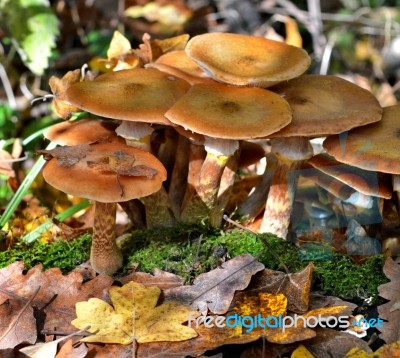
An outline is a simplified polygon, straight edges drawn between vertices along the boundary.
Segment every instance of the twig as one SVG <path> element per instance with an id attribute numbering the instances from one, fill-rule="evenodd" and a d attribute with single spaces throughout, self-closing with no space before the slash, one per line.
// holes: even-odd
<path id="1" fill-rule="evenodd" d="M 0 337 L 0 341 L 1 341 L 7 336 L 17 323 L 23 313 L 27 308 L 36 296 L 39 291 L 41 287 L 40 285 L 36 290 L 31 297 L 23 307 L 18 314 L 12 321 L 7 329 Z"/>
<path id="2" fill-rule="evenodd" d="M 68 336 L 72 335 L 77 336 L 90 336 L 94 334 L 87 332 L 83 332 L 89 328 L 89 327 L 90 326 L 86 327 L 81 331 L 75 333 L 63 332 L 64 331 L 51 330 L 45 329 L 41 330 L 41 334 L 45 335 L 64 336 Z"/>
<path id="3" fill-rule="evenodd" d="M 262 244 L 268 248 L 273 256 L 276 258 L 281 265 L 285 271 L 287 275 L 290 275 L 290 272 L 288 268 L 278 255 L 269 244 L 265 241 L 260 239 L 258 235 L 253 231 L 236 222 L 231 219 L 226 215 L 224 215 L 223 218 L 226 221 L 236 226 L 241 229 L 254 235 L 262 242 Z"/>

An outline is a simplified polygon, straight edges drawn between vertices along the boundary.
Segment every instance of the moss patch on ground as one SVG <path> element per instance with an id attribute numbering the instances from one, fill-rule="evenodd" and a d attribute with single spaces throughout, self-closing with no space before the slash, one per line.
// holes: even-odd
<path id="1" fill-rule="evenodd" d="M 300 271 L 312 260 L 315 266 L 312 290 L 349 299 L 354 297 L 363 298 L 372 297 L 375 303 L 378 298 L 377 289 L 379 285 L 388 281 L 381 270 L 386 258 L 382 256 L 369 257 L 362 266 L 356 264 L 347 256 L 332 252 L 327 247 L 312 251 L 306 255 L 293 244 L 266 234 L 255 235 L 239 230 L 226 232 L 206 228 L 202 226 L 182 226 L 164 229 L 132 232 L 131 237 L 122 244 L 125 266 L 120 274 L 124 276 L 132 265 L 136 265 L 138 271 L 151 272 L 155 267 L 182 276 L 188 285 L 201 273 L 208 272 L 230 258 L 246 253 L 250 253 L 268 268 L 283 271 L 283 267 L 263 242 L 267 243 L 292 272 Z M 0 268 L 18 260 L 24 261 L 26 270 L 39 263 L 43 264 L 44 269 L 59 267 L 65 274 L 89 258 L 90 244 L 90 235 L 85 235 L 70 242 L 59 240 L 49 244 L 38 241 L 31 245 L 18 243 L 11 249 L 0 253 Z"/>

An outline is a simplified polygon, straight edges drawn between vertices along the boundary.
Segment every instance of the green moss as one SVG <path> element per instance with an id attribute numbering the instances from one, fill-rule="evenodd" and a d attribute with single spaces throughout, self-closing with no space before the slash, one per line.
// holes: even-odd
<path id="1" fill-rule="evenodd" d="M 182 276 L 189 285 L 196 276 L 215 268 L 226 260 L 244 253 L 250 253 L 268 268 L 284 271 L 279 262 L 263 242 L 267 242 L 269 246 L 287 266 L 290 272 L 296 272 L 307 266 L 312 258 L 315 266 L 312 289 L 344 298 L 363 297 L 372 297 L 377 302 L 377 286 L 388 281 L 382 271 L 385 260 L 383 256 L 369 257 L 363 265 L 356 265 L 346 256 L 333 252 L 329 247 L 317 246 L 300 251 L 295 245 L 266 234 L 256 236 L 240 230 L 225 232 L 200 226 L 181 226 L 174 228 L 132 232 L 130 239 L 124 242 L 123 249 L 125 264 L 121 274 L 125 274 L 132 265 L 136 263 L 138 271 L 151 272 L 155 267 Z M 18 243 L 12 249 L 0 253 L 0 268 L 18 260 L 24 261 L 27 269 L 39 263 L 43 264 L 44 268 L 60 267 L 64 274 L 89 258 L 90 244 L 90 235 L 85 235 L 70 242 L 60 240 L 50 244 L 37 242 L 32 245 Z"/>
<path id="2" fill-rule="evenodd" d="M 83 262 L 85 262 L 89 257 L 91 238 L 89 234 L 85 234 L 79 238 L 71 241 L 58 240 L 53 243 L 49 244 L 38 241 L 31 245 L 20 242 L 16 243 L 11 249 L 0 252 L 0 269 L 16 261 L 23 261 L 25 264 L 25 269 L 29 269 L 37 264 L 42 263 L 44 269 L 59 267 L 63 273 L 67 273 Z"/>

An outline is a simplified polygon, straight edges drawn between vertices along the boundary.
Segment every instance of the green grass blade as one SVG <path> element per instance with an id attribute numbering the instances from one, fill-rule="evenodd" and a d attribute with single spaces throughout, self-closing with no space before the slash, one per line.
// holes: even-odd
<path id="1" fill-rule="evenodd" d="M 27 243 L 31 243 L 39 238 L 41 234 L 48 230 L 54 225 L 53 220 L 50 219 L 45 222 L 27 234 L 22 237 L 21 240 Z M 73 215 L 81 210 L 86 208 L 91 205 L 88 200 L 84 200 L 74 205 L 62 212 L 55 216 L 55 220 L 56 219 L 62 222 Z"/>
<path id="2" fill-rule="evenodd" d="M 0 228 L 3 228 L 14 213 L 16 209 L 29 189 L 35 179 L 41 170 L 44 164 L 45 164 L 45 160 L 41 157 L 40 157 L 31 169 L 30 171 L 23 181 L 11 200 L 7 206 L 3 214 L 0 219 Z M 51 142 L 46 148 L 48 150 L 55 148 L 56 144 Z"/>

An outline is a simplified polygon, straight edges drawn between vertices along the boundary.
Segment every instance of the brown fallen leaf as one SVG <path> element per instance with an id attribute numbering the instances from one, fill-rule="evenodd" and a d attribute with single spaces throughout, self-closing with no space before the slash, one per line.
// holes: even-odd
<path id="1" fill-rule="evenodd" d="M 69 119 L 73 113 L 79 111 L 79 108 L 70 104 L 69 102 L 65 101 L 65 93 L 68 88 L 73 84 L 79 82 L 81 77 L 81 73 L 80 69 L 75 69 L 77 70 L 67 72 L 61 79 L 54 76 L 50 77 L 49 84 L 51 90 L 55 97 L 53 103 L 54 108 L 57 115 L 64 119 Z"/>
<path id="2" fill-rule="evenodd" d="M 288 300 L 288 310 L 299 313 L 307 312 L 310 299 L 310 291 L 312 274 L 314 267 L 311 262 L 306 268 L 299 272 L 288 275 L 280 271 L 277 271 L 266 269 L 254 275 L 246 291 L 254 295 L 260 292 L 266 292 L 275 294 L 280 293 L 284 294 Z M 240 300 L 243 293 L 237 293 L 231 307 L 235 306 L 236 304 L 235 300 Z"/>
<path id="3" fill-rule="evenodd" d="M 383 268 L 383 271 L 387 278 L 391 280 L 391 282 L 380 285 L 378 288 L 379 295 L 390 301 L 382 305 L 378 306 L 379 317 L 387 321 L 382 323 L 382 328 L 377 327 L 381 333 L 380 337 L 388 344 L 396 342 L 400 340 L 400 310 L 399 306 L 400 298 L 400 265 L 391 258 L 388 257 Z"/>
<path id="4" fill-rule="evenodd" d="M 86 302 L 77 302 L 76 307 L 77 318 L 70 323 L 81 329 L 89 325 L 88 331 L 95 334 L 82 339 L 83 342 L 94 342 L 128 344 L 135 340 L 140 343 L 163 341 L 169 342 L 186 340 L 198 336 L 195 330 L 181 324 L 187 321 L 191 309 L 176 302 L 167 302 L 157 305 L 161 290 L 154 286 L 146 287 L 135 282 L 130 282 L 121 287 L 110 287 L 109 294 L 113 307 L 104 301 L 93 297 Z"/>
<path id="5" fill-rule="evenodd" d="M 367 352 L 357 347 L 352 348 L 346 355 L 345 358 L 396 358 L 400 357 L 400 340 L 391 344 L 386 344 L 381 347 L 374 352 L 373 353 Z"/>
<path id="6" fill-rule="evenodd" d="M 188 304 L 199 309 L 200 311 L 205 313 L 209 310 L 216 314 L 223 314 L 227 312 L 236 291 L 245 289 L 248 285 L 252 277 L 255 273 L 264 269 L 264 265 L 258 262 L 249 254 L 242 254 L 222 264 L 221 267 L 200 275 L 195 279 L 192 286 L 183 286 L 165 290 L 165 299 L 172 300 Z"/>
<path id="7" fill-rule="evenodd" d="M 33 315 L 33 308 L 30 306 L 24 308 L 25 304 L 24 300 L 18 299 L 20 300 L 7 300 L 0 305 L 0 336 L 2 337 L 0 340 L 0 350 L 12 348 L 22 343 L 34 344 L 37 339 L 36 321 Z"/>
<path id="8" fill-rule="evenodd" d="M 73 166 L 86 156 L 89 151 L 91 151 L 91 148 L 89 144 L 81 144 L 83 145 L 57 147 L 51 150 L 37 150 L 36 153 L 43 155 L 45 160 L 48 161 L 52 159 L 52 158 L 56 158 L 59 165 L 66 168 Z"/>
<path id="9" fill-rule="evenodd" d="M 115 151 L 112 155 L 105 157 L 101 158 L 97 161 L 88 161 L 87 164 L 90 168 L 93 168 L 97 170 L 101 173 L 109 173 L 109 172 L 117 174 L 117 176 L 123 175 L 128 176 L 144 176 L 150 179 L 157 174 L 157 170 L 153 168 L 149 167 L 145 165 L 135 165 L 135 157 L 122 151 Z"/>
<path id="10" fill-rule="evenodd" d="M 21 262 L 16 262 L 0 270 L 0 305 L 9 300 L 19 298 L 28 298 L 32 296 L 39 285 L 41 288 L 32 302 L 32 306 L 36 308 L 36 317 L 43 322 L 43 330 L 56 330 L 66 332 L 73 332 L 75 329 L 70 323 L 75 316 L 75 302 L 87 300 L 92 297 L 102 297 L 104 289 L 109 287 L 113 281 L 111 277 L 100 275 L 89 281 L 83 283 L 83 278 L 81 273 L 77 272 L 72 272 L 67 275 L 63 275 L 60 269 L 56 268 L 42 271 L 42 266 L 38 265 L 32 268 L 25 274 L 23 274 L 24 264 Z"/>
<path id="11" fill-rule="evenodd" d="M 156 286 L 162 290 L 168 289 L 169 288 L 178 287 L 183 285 L 183 278 L 174 274 L 158 269 L 154 269 L 152 275 L 144 272 L 133 272 L 117 280 L 122 284 L 125 284 L 131 281 L 139 283 L 147 287 L 150 286 Z"/>
<path id="12" fill-rule="evenodd" d="M 160 56 L 168 52 L 182 50 L 184 50 L 189 39 L 189 35 L 185 34 L 165 39 L 159 40 L 158 39 L 152 40 L 149 34 L 145 33 L 142 38 L 143 43 L 139 45 L 139 49 L 134 49 L 133 51 L 136 55 L 140 57 L 145 64 L 156 61 Z"/>

